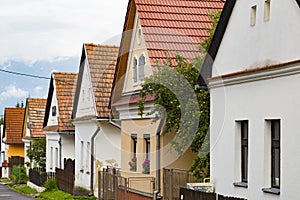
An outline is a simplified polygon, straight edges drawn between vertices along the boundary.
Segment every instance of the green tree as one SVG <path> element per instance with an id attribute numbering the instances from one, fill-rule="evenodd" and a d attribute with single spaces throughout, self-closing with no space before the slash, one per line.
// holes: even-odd
<path id="1" fill-rule="evenodd" d="M 4 124 L 4 118 L 2 116 L 0 119 L 0 125 Z"/>
<path id="2" fill-rule="evenodd" d="M 18 108 L 24 108 L 24 102 L 22 100 L 21 103 L 19 102 L 18 101 L 15 107 Z"/>
<path id="3" fill-rule="evenodd" d="M 154 107 L 149 114 L 159 113 L 161 116 L 165 116 L 165 124 L 162 134 L 166 134 L 175 133 L 175 140 L 172 141 L 172 145 L 180 155 L 182 154 L 187 147 L 191 145 L 192 151 L 199 153 L 190 169 L 197 180 L 208 177 L 210 173 L 209 156 L 209 135 L 208 135 L 210 116 L 210 106 L 209 91 L 207 90 L 196 87 L 200 70 L 204 57 L 197 57 L 192 61 L 188 61 L 178 55 L 176 58 L 176 65 L 169 59 L 162 65 L 158 66 L 158 72 L 147 78 L 145 78 L 145 82 L 142 84 L 142 88 L 139 95 L 143 98 L 138 103 L 140 116 L 144 114 L 144 106 L 147 96 L 154 96 Z M 221 11 L 210 15 L 214 27 L 208 30 L 210 37 L 204 39 L 199 49 L 207 51 L 209 47 L 221 13 Z M 156 119 L 160 119 L 158 115 Z"/>
<path id="4" fill-rule="evenodd" d="M 28 150 L 27 154 L 29 158 L 31 161 L 32 162 L 34 161 L 38 166 L 44 168 L 46 165 L 46 140 L 45 138 L 41 138 L 39 139 L 33 140 L 29 150 Z"/>

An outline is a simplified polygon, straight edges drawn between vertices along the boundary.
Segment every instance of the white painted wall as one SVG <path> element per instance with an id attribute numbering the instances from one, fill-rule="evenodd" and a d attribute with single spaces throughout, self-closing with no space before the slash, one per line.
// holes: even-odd
<path id="1" fill-rule="evenodd" d="M 75 182 L 75 186 L 79 186 L 90 190 L 90 176 L 91 168 L 90 164 L 91 148 L 91 139 L 97 129 L 97 122 L 95 121 L 88 120 L 86 121 L 74 122 L 75 126 Z M 120 166 L 121 155 L 120 146 L 120 130 L 112 125 L 106 122 L 100 122 L 100 130 L 95 138 L 95 147 L 94 178 L 94 189 L 97 189 L 96 184 L 97 186 L 96 177 L 97 168 L 101 167 L 101 165 L 97 165 L 101 162 L 103 167 L 109 164 L 105 161 L 113 159 L 118 163 L 118 166 Z"/>
<path id="2" fill-rule="evenodd" d="M 58 133 L 56 132 L 44 132 L 46 136 L 46 172 L 55 172 L 55 167 L 56 167 L 60 168 L 62 163 L 60 163 L 60 150 L 59 141 L 60 137 Z M 51 148 L 52 146 L 52 150 L 51 152 Z M 58 153 L 57 151 L 58 149 Z"/>
<path id="3" fill-rule="evenodd" d="M 76 115 L 76 117 L 79 117 L 91 115 L 95 116 L 96 114 L 96 109 L 94 101 L 94 96 L 91 81 L 90 73 L 88 63 L 85 59 L 85 61 L 84 68 L 82 77 L 82 81 L 80 87 L 80 93 L 78 101 L 78 105 Z"/>
<path id="4" fill-rule="evenodd" d="M 266 76 L 267 80 L 262 80 L 254 82 L 248 82 L 216 88 L 211 88 L 211 125 L 210 129 L 211 133 L 211 180 L 215 185 L 216 192 L 221 194 L 246 198 L 249 200 L 285 200 L 298 199 L 299 184 L 300 176 L 300 151 L 299 147 L 300 135 L 298 132 L 300 103 L 300 63 L 294 75 L 285 76 L 271 79 L 272 76 Z M 281 119 L 281 182 L 280 195 L 269 194 L 262 192 L 262 188 L 266 187 L 270 187 L 270 175 L 267 173 L 270 168 L 270 164 L 268 160 L 267 146 L 269 139 L 265 121 L 267 119 Z M 238 163 L 240 158 L 236 158 L 238 148 L 236 147 L 238 131 L 236 129 L 235 120 L 249 120 L 249 163 L 248 188 L 240 188 L 233 186 L 233 182 L 240 182 L 238 174 L 240 167 Z"/>
<path id="5" fill-rule="evenodd" d="M 73 160 L 74 158 L 75 160 L 75 134 L 69 134 L 64 133 L 60 134 L 61 138 L 62 162 L 62 166 L 64 158 L 69 159 L 69 158 Z M 63 166 L 61 167 L 63 168 Z"/>
<path id="6" fill-rule="evenodd" d="M 51 103 L 49 114 L 47 125 L 48 126 L 53 126 L 58 125 L 58 119 L 57 121 L 59 114 L 58 105 L 56 92 L 55 81 L 54 79 L 53 81 L 54 88 L 53 93 Z M 52 116 L 52 107 L 55 106 L 56 106 L 56 116 Z"/>
<path id="7" fill-rule="evenodd" d="M 264 0 L 251 0 L 243 1 L 241 0 L 237 1 L 230 20 L 213 67 L 213 76 L 254 68 L 260 67 L 276 63 L 290 61 L 299 59 L 300 53 L 299 45 L 294 44 L 300 44 L 300 12 L 296 0 L 283 1 L 271 0 L 271 9 L 270 20 L 266 22 L 264 20 Z M 257 18 L 255 26 L 250 26 L 250 7 L 257 4 Z"/>

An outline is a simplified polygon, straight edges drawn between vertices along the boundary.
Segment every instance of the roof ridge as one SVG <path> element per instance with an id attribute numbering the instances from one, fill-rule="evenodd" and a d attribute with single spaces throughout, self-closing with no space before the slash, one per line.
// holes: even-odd
<path id="1" fill-rule="evenodd" d="M 100 47 L 110 47 L 111 49 L 111 47 L 115 48 L 119 48 L 119 46 L 115 45 L 101 44 L 88 43 L 84 43 L 85 47 L 87 45 L 91 46 Z"/>

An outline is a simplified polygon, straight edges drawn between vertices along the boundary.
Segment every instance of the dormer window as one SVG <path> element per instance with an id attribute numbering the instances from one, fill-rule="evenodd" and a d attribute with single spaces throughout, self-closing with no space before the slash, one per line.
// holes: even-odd
<path id="1" fill-rule="evenodd" d="M 56 116 L 56 106 L 52 106 L 52 116 Z"/>
<path id="2" fill-rule="evenodd" d="M 144 81 L 145 75 L 145 65 L 146 61 L 145 60 L 145 56 L 142 54 L 139 59 L 139 79 L 140 81 Z"/>
<path id="3" fill-rule="evenodd" d="M 134 57 L 133 62 L 133 73 L 132 71 L 133 75 L 133 83 L 137 83 L 137 59 L 138 58 Z"/>

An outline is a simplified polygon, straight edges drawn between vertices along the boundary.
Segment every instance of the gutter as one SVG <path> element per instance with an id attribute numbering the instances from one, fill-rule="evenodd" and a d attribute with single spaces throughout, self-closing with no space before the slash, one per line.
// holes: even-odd
<path id="1" fill-rule="evenodd" d="M 109 122 L 109 120 L 107 119 L 96 119 L 97 123 L 97 128 L 93 135 L 92 134 L 91 141 L 91 157 L 90 166 L 91 164 L 90 169 L 91 170 L 90 177 L 90 191 L 89 195 L 94 195 L 94 189 L 93 185 L 94 181 L 94 163 L 95 155 L 94 157 L 95 145 L 95 138 L 100 131 L 101 129 L 99 121 L 100 122 Z"/>
<path id="2" fill-rule="evenodd" d="M 156 183 L 155 192 L 156 194 L 160 193 L 161 183 L 161 170 L 160 147 L 160 135 L 165 121 L 165 117 L 163 113 L 157 129 L 156 136 Z"/>

